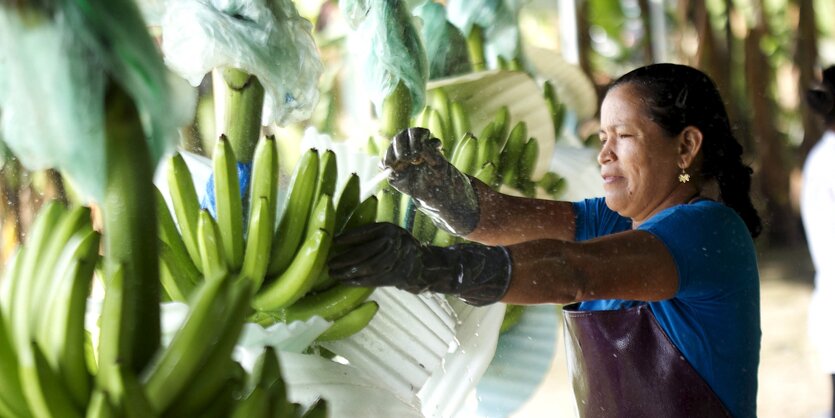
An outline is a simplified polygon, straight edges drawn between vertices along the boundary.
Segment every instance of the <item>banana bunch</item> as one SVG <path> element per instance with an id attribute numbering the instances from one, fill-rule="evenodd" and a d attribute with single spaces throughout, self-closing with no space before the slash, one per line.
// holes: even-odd
<path id="1" fill-rule="evenodd" d="M 216 217 L 200 207 L 190 173 L 181 155 L 175 154 L 170 161 L 168 176 L 174 217 L 158 195 L 162 277 L 162 284 L 168 299 L 179 300 L 188 297 L 203 277 L 214 277 L 224 270 L 250 282 L 255 290 L 251 305 L 256 311 L 251 320 L 265 326 L 280 321 L 304 320 L 316 314 L 334 323 L 322 338 L 344 338 L 362 329 L 376 313 L 365 301 L 373 290 L 352 288 L 338 284 L 327 275 L 326 262 L 334 235 L 346 228 L 374 221 L 377 211 L 377 198 L 373 196 L 360 202 L 360 178 L 353 173 L 337 195 L 337 156 L 331 149 L 321 153 L 312 148 L 302 153 L 290 180 L 281 216 L 277 216 L 279 166 L 275 137 L 263 137 L 256 145 L 248 191 L 240 189 L 237 162 L 229 142 L 221 135 L 212 156 Z"/>
<path id="2" fill-rule="evenodd" d="M 253 284 L 251 280 L 241 280 L 225 271 L 218 271 L 196 285 L 189 299 L 189 314 L 169 345 L 159 351 L 143 372 L 138 373 L 118 363 L 107 369 L 101 364 L 111 357 L 102 351 L 110 347 L 125 348 L 118 330 L 120 317 L 114 312 L 121 308 L 123 285 L 123 268 L 118 268 L 110 275 L 99 327 L 117 331 L 100 335 L 115 341 L 101 341 L 94 347 L 90 333 L 85 330 L 85 317 L 92 279 L 102 258 L 99 254 L 100 234 L 92 229 L 89 207 L 75 207 L 68 209 L 56 202 L 47 202 L 38 213 L 25 244 L 19 247 L 6 266 L 0 285 L 0 360 L 3 366 L 0 375 L 0 417 L 137 417 L 226 415 L 246 403 L 244 388 L 247 375 L 231 356 L 251 307 Z M 285 391 L 267 388 L 271 397 L 286 397 Z M 298 417 L 297 413 L 285 413 L 280 417 Z"/>
<path id="3" fill-rule="evenodd" d="M 6 266 L 0 285 L 0 357 L 0 416 L 9 417 L 83 417 L 92 392 L 93 382 L 87 351 L 90 342 L 84 327 L 87 298 L 94 271 L 100 259 L 99 250 L 100 235 L 92 229 L 89 208 L 79 207 L 68 209 L 58 203 L 48 202 L 42 208 L 34 222 L 24 246 L 19 247 Z"/>

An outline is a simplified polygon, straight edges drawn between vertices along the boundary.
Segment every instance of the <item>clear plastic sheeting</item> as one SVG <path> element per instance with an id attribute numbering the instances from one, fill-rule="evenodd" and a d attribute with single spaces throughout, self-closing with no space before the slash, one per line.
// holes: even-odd
<path id="1" fill-rule="evenodd" d="M 126 0 L 90 0 L 83 8 L 74 2 L 65 2 L 46 13 L 22 7 L 0 6 L 0 98 L 2 137 L 27 168 L 36 170 L 54 167 L 62 171 L 72 182 L 85 199 L 102 200 L 104 191 L 104 90 L 107 77 L 112 77 L 136 100 L 154 162 L 172 149 L 179 140 L 178 128 L 187 124 L 193 115 L 195 92 L 184 83 L 178 86 L 176 77 L 169 76 L 134 4 Z"/>
<path id="2" fill-rule="evenodd" d="M 311 32 L 312 23 L 300 16 L 291 0 L 169 0 L 162 24 L 163 39 L 162 48 L 168 65 L 195 86 L 201 83 L 205 75 L 213 69 L 227 67 L 238 68 L 257 77 L 265 89 L 264 124 L 275 123 L 282 126 L 309 119 L 319 98 L 317 85 L 324 68 Z"/>
<path id="3" fill-rule="evenodd" d="M 428 64 L 426 54 L 413 20 L 412 16 L 404 2 L 397 0 L 363 0 L 359 6 L 350 1 L 339 2 L 350 10 L 360 7 L 367 7 L 367 15 L 351 35 L 351 41 L 360 57 L 365 86 L 378 114 L 381 113 L 383 100 L 391 94 L 401 81 L 410 93 L 412 104 L 411 115 L 415 115 L 424 108 L 428 70 Z"/>
<path id="4" fill-rule="evenodd" d="M 446 8 L 442 5 L 431 0 L 427 0 L 413 10 L 413 14 L 421 19 L 423 23 L 420 29 L 421 34 L 429 61 L 429 79 L 436 79 L 471 72 L 471 65 L 466 40 L 460 30 L 447 20 Z"/>
<path id="5" fill-rule="evenodd" d="M 308 406 L 321 397 L 328 403 L 328 418 L 380 417 L 417 418 L 424 416 L 420 413 L 419 401 L 414 396 L 403 398 L 396 395 L 386 386 L 386 382 L 374 380 L 357 368 L 350 365 L 340 364 L 315 355 L 308 355 L 285 352 L 280 352 L 279 357 L 283 376 L 287 385 L 288 400 Z"/>
<path id="6" fill-rule="evenodd" d="M 359 26 L 365 19 L 369 13 L 371 8 L 371 3 L 375 0 L 339 0 L 339 7 L 349 25 L 353 29 L 357 29 Z"/>
<path id="7" fill-rule="evenodd" d="M 349 338 L 322 344 L 325 348 L 337 354 L 400 397 L 407 397 L 417 393 L 423 415 L 427 417 L 449 417 L 461 410 L 470 398 L 474 397 L 476 385 L 493 357 L 505 306 L 501 304 L 478 308 L 434 294 L 415 295 L 392 288 L 379 288 L 370 298 L 380 303 L 380 311 L 366 328 Z"/>
<path id="8" fill-rule="evenodd" d="M 448 19 L 460 29 L 466 37 L 470 32 L 474 24 L 484 29 L 486 51 L 488 51 L 487 58 L 491 59 L 495 56 L 501 56 L 510 59 L 518 57 L 521 53 L 521 36 L 517 21 L 517 17 L 522 1 L 518 0 L 448 0 L 447 7 Z"/>

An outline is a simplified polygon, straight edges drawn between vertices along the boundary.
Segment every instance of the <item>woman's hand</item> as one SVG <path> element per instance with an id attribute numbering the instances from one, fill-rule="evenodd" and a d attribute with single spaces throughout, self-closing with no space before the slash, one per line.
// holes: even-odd
<path id="1" fill-rule="evenodd" d="M 345 283 L 363 287 L 392 286 L 416 294 L 426 291 L 455 295 L 475 306 L 498 302 L 508 290 L 511 273 L 511 262 L 509 254 L 504 247 L 491 247 L 478 244 L 462 244 L 444 248 L 422 245 L 404 229 L 390 223 L 376 223 L 366 225 L 346 232 L 335 238 L 331 256 L 328 263 L 330 276 Z"/>
<path id="2" fill-rule="evenodd" d="M 441 142 L 425 128 L 409 128 L 400 132 L 393 138 L 382 164 L 392 170 L 388 180 L 395 189 L 414 198 L 416 205 L 433 220 L 438 227 L 456 235 L 463 236 L 473 231 L 478 224 L 479 216 L 478 198 L 469 178 L 445 159 L 441 152 Z"/>

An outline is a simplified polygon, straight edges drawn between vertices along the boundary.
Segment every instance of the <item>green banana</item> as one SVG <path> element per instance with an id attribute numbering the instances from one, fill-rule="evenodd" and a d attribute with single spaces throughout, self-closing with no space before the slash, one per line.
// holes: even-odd
<path id="1" fill-rule="evenodd" d="M 451 163 L 462 172 L 466 174 L 471 174 L 474 170 L 477 158 L 477 154 L 479 145 L 477 138 L 467 131 L 458 142 L 452 156 Z"/>
<path id="2" fill-rule="evenodd" d="M 427 128 L 428 126 L 428 118 L 431 111 L 431 106 L 425 106 L 418 115 L 414 117 L 411 123 L 411 127 L 412 126 Z"/>
<path id="3" fill-rule="evenodd" d="M 446 123 L 440 113 L 437 109 L 432 108 L 429 113 L 426 126 L 434 136 L 441 140 L 444 155 L 448 158 L 451 154 L 452 150 L 452 146 L 451 142 L 454 142 L 449 135 L 449 129 L 446 125 Z"/>
<path id="4" fill-rule="evenodd" d="M 474 168 L 481 168 L 485 163 L 490 162 L 495 163 L 498 155 L 498 147 L 496 138 L 498 134 L 496 123 L 491 121 L 483 128 L 478 138 L 477 155 L 475 159 Z"/>
<path id="5" fill-rule="evenodd" d="M 98 254 L 87 254 L 84 258 L 78 259 L 64 272 L 62 282 L 55 285 L 60 288 L 57 297 L 52 298 L 51 305 L 47 311 L 48 324 L 42 324 L 42 328 L 52 330 L 44 342 L 44 353 L 54 358 L 52 363 L 77 405 L 87 405 L 91 390 L 91 375 L 86 366 L 85 339 L 85 325 L 86 304 L 93 272 L 97 262 Z M 98 234 L 90 231 L 90 247 L 97 251 L 99 241 Z"/>
<path id="6" fill-rule="evenodd" d="M 173 208 L 182 239 L 187 251 L 199 271 L 202 267 L 197 238 L 197 226 L 200 208 L 191 174 L 183 158 L 178 152 L 169 160 L 168 177 L 168 182 Z"/>
<path id="7" fill-rule="evenodd" d="M 492 122 L 495 126 L 495 140 L 499 149 L 500 149 L 504 146 L 510 130 L 510 114 L 509 109 L 505 104 L 498 109 L 494 115 Z"/>
<path id="8" fill-rule="evenodd" d="M 473 174 L 473 176 L 487 185 L 491 185 L 495 183 L 496 177 L 496 166 L 492 162 L 488 161 L 479 169 Z"/>
<path id="9" fill-rule="evenodd" d="M 499 167 L 500 179 L 502 183 L 511 187 L 516 187 L 515 183 L 517 175 L 518 162 L 525 144 L 528 139 L 526 122 L 520 121 L 515 125 L 511 131 L 508 139 L 501 153 Z"/>
<path id="10" fill-rule="evenodd" d="M 457 243 L 461 240 L 458 237 L 440 229 L 438 229 L 432 241 L 432 246 L 446 247 Z"/>
<path id="11" fill-rule="evenodd" d="M 269 263 L 269 257 L 272 244 L 273 235 L 272 224 L 269 220 L 270 215 L 269 210 L 269 200 L 263 196 L 254 201 L 253 210 L 250 216 L 247 238 L 245 255 L 241 275 L 251 280 L 256 288 L 259 288 L 264 279 Z"/>
<path id="12" fill-rule="evenodd" d="M 338 171 L 336 155 L 334 151 L 330 149 L 326 149 L 319 157 L 319 171 L 315 190 L 313 195 L 317 200 L 319 196 L 325 194 L 335 196 L 337 177 Z"/>
<path id="13" fill-rule="evenodd" d="M 555 139 L 560 137 L 565 114 L 565 106 L 558 100 L 556 92 L 552 82 L 550 80 L 546 80 L 543 84 L 543 96 L 545 99 L 552 121 L 554 131 Z"/>
<path id="14" fill-rule="evenodd" d="M 324 267 L 332 240 L 331 234 L 321 229 L 308 236 L 300 249 L 296 254 L 289 267 L 274 281 L 262 287 L 253 300 L 253 307 L 260 311 L 272 311 L 288 306 L 297 300 L 307 292 Z"/>
<path id="15" fill-rule="evenodd" d="M 517 171 L 516 186 L 525 196 L 534 197 L 535 193 L 535 185 L 531 178 L 539 155 L 539 145 L 536 138 L 530 138 L 524 146 L 518 164 Z"/>
<path id="16" fill-rule="evenodd" d="M 275 234 L 270 258 L 270 262 L 267 272 L 267 276 L 274 276 L 283 272 L 289 265 L 303 237 L 308 216 L 314 203 L 314 194 L 319 168 L 319 161 L 318 152 L 314 149 L 310 149 L 303 154 L 297 164 L 293 175 L 291 179 L 284 209 Z"/>
<path id="17" fill-rule="evenodd" d="M 565 179 L 553 172 L 546 172 L 540 179 L 536 181 L 536 185 L 544 190 L 553 199 L 558 199 L 566 185 Z"/>
<path id="18" fill-rule="evenodd" d="M 24 400 L 18 373 L 18 360 L 15 348 L 7 328 L 7 320 L 0 311 L 0 362 L 3 366 L 3 370 L 0 374 L 0 413 L 4 416 L 9 416 L 22 417 L 30 415 L 27 404 Z M 4 275 L 3 280 L 9 280 L 14 276 L 8 275 Z"/>
<path id="19" fill-rule="evenodd" d="M 310 318 L 317 315 L 327 320 L 333 320 L 345 314 L 367 299 L 373 292 L 375 288 L 370 288 L 350 286 L 342 284 L 338 284 L 327 290 L 314 294 L 309 294 L 292 305 L 279 311 L 279 316 L 284 322 L 305 321 Z"/>
<path id="20" fill-rule="evenodd" d="M 250 194 L 250 212 L 248 218 L 251 219 L 256 211 L 254 203 L 261 198 L 267 199 L 267 218 L 262 217 L 260 222 L 268 224 L 267 229 L 274 232 L 277 206 L 278 194 L 279 162 L 275 137 L 271 135 L 263 138 L 259 141 L 255 149 L 252 172 Z"/>
<path id="21" fill-rule="evenodd" d="M 266 418 L 270 417 L 269 410 L 269 397 L 266 389 L 259 387 L 255 387 L 249 394 L 247 397 L 239 401 L 232 412 L 231 418 Z"/>
<path id="22" fill-rule="evenodd" d="M 379 215 L 380 213 L 378 197 L 373 195 L 362 201 L 352 213 L 345 225 L 344 230 L 348 230 L 360 226 L 376 221 L 380 221 Z"/>
<path id="23" fill-rule="evenodd" d="M 200 211 L 198 221 L 197 235 L 200 253 L 202 269 L 205 277 L 216 277 L 224 275 L 229 271 L 228 261 L 224 254 L 224 244 L 221 238 L 219 229 L 214 219 L 206 209 Z"/>
<path id="24" fill-rule="evenodd" d="M 67 244 L 74 235 L 83 228 L 92 229 L 89 207 L 78 206 L 64 212 L 54 230 L 50 232 L 48 241 L 42 244 L 42 253 L 38 268 L 34 277 L 28 278 L 33 284 L 32 306 L 46 306 L 45 296 L 54 288 L 56 274 L 54 274 L 59 267 L 58 261 L 68 251 Z M 68 256 L 64 256 L 65 263 L 69 262 Z"/>
<path id="25" fill-rule="evenodd" d="M 453 101 L 450 107 L 453 132 L 454 138 L 460 139 L 461 138 L 470 131 L 471 127 L 469 117 L 460 102 Z"/>
<path id="26" fill-rule="evenodd" d="M 351 214 L 360 203 L 360 193 L 361 189 L 359 176 L 355 173 L 352 173 L 343 187 L 340 193 L 335 210 L 335 230 L 337 233 L 342 231 Z"/>
<path id="27" fill-rule="evenodd" d="M 184 389 L 184 393 L 180 396 L 164 411 L 164 415 L 173 417 L 196 416 L 205 405 L 209 404 L 211 399 L 221 391 L 229 380 L 234 378 L 235 366 L 241 367 L 231 359 L 232 353 L 238 341 L 246 319 L 251 310 L 250 303 L 252 293 L 255 288 L 251 281 L 239 281 L 232 284 L 230 291 L 221 296 L 220 303 L 225 303 L 230 307 L 220 323 L 214 324 L 222 330 L 219 338 L 206 356 L 203 366 L 199 368 L 191 381 Z"/>
<path id="28" fill-rule="evenodd" d="M 118 416 L 116 410 L 108 396 L 103 389 L 97 388 L 91 396 L 90 402 L 87 405 L 85 418 L 115 418 Z"/>
<path id="29" fill-rule="evenodd" d="M 273 415 L 278 416 L 295 416 L 295 405 L 288 402 L 286 386 L 281 374 L 281 367 L 277 353 L 274 347 L 267 345 L 255 363 L 251 377 L 251 382 L 255 387 L 264 389 L 268 395 L 269 399 L 270 409 Z"/>
<path id="30" fill-rule="evenodd" d="M 308 220 L 308 224 L 305 237 L 309 236 L 316 231 L 322 229 L 331 235 L 333 235 L 335 224 L 335 211 L 332 198 L 330 195 L 324 194 L 319 197 L 315 207 Z"/>
<path id="31" fill-rule="evenodd" d="M 216 143 L 212 158 L 216 209 L 216 219 L 226 263 L 233 272 L 239 270 L 243 260 L 244 245 L 243 240 L 243 213 L 241 193 L 237 171 L 237 162 L 230 143 L 226 137 L 222 134 Z"/>
<path id="32" fill-rule="evenodd" d="M 185 302 L 197 286 L 198 280 L 202 280 L 200 274 L 194 266 L 193 262 L 189 258 L 187 263 L 180 259 L 178 254 L 166 243 L 161 240 L 158 243 L 160 255 L 160 279 L 163 290 L 171 301 Z M 193 272 L 190 268 L 194 268 Z"/>
<path id="33" fill-rule="evenodd" d="M 379 309 L 379 304 L 375 301 L 369 301 L 362 304 L 343 316 L 335 320 L 331 326 L 317 338 L 317 341 L 331 341 L 346 338 L 358 332 L 367 326 Z"/>
<path id="34" fill-rule="evenodd" d="M 512 328 L 519 323 L 524 312 L 526 307 L 522 305 L 506 304 L 506 311 L 501 324 L 499 332 L 504 333 L 508 331 Z"/>
<path id="35" fill-rule="evenodd" d="M 536 138 L 530 138 L 524 145 L 519 161 L 518 172 L 518 179 L 530 180 L 537 162 L 539 155 L 539 145 Z"/>
<path id="36" fill-rule="evenodd" d="M 126 368 L 117 365 L 115 372 L 118 377 L 118 386 L 113 390 L 117 393 L 109 393 L 110 397 L 113 401 L 119 411 L 119 415 L 129 418 L 154 418 L 160 415 L 152 406 L 142 385 L 135 374 Z"/>
<path id="37" fill-rule="evenodd" d="M 432 221 L 430 217 L 418 209 L 415 213 L 413 226 L 411 232 L 420 242 L 425 243 L 431 242 L 435 235 L 437 230 L 437 228 Z"/>
<path id="38" fill-rule="evenodd" d="M 170 262 L 176 263 L 178 273 L 177 280 L 186 280 L 195 285 L 200 279 L 200 272 L 194 261 L 189 255 L 182 237 L 166 204 L 163 195 L 156 187 L 156 202 L 159 238 L 168 248 Z M 161 254 L 164 252 L 160 249 Z"/>
<path id="39" fill-rule="evenodd" d="M 6 314 L 11 325 L 10 330 L 14 340 L 22 352 L 28 350 L 29 343 L 33 335 L 32 331 L 38 318 L 37 310 L 42 308 L 42 305 L 34 303 L 40 295 L 33 294 L 36 290 L 42 287 L 36 280 L 46 279 L 50 275 L 37 273 L 44 267 L 42 263 L 45 249 L 50 241 L 49 235 L 54 231 L 62 218 L 66 214 L 66 210 L 58 203 L 48 202 L 39 212 L 30 230 L 26 244 L 27 250 L 24 255 L 18 276 L 19 280 L 10 283 L 12 295 Z"/>
<path id="40" fill-rule="evenodd" d="M 384 222 L 397 223 L 398 213 L 396 202 L 399 202 L 399 199 L 395 199 L 395 192 L 389 188 L 382 188 L 377 194 L 378 202 L 376 206 L 377 211 L 376 214 L 376 220 L 379 222 Z"/>
<path id="41" fill-rule="evenodd" d="M 454 133 L 452 117 L 451 104 L 448 94 L 443 88 L 438 88 L 431 90 L 431 95 L 429 95 L 431 107 L 436 110 L 443 120 L 444 131 L 435 133 L 438 135 L 443 135 L 442 140 L 446 140 L 450 142 L 448 150 L 451 150 L 456 137 Z"/>
<path id="42" fill-rule="evenodd" d="M 150 403 L 156 411 L 164 411 L 183 391 L 185 387 L 191 383 L 199 368 L 203 366 L 207 354 L 221 337 L 224 330 L 218 326 L 230 312 L 230 306 L 224 296 L 230 288 L 233 278 L 228 275 L 207 277 L 190 302 L 190 310 L 184 322 L 173 338 L 169 346 L 158 354 L 158 358 L 142 377 Z"/>
<path id="43" fill-rule="evenodd" d="M 6 323 L 7 329 L 12 325 L 9 317 L 12 306 L 14 302 L 14 289 L 20 280 L 20 272 L 22 269 L 23 261 L 26 257 L 27 250 L 25 245 L 19 245 L 11 255 L 8 260 L 0 276 L 3 280 L 0 280 L 0 316 Z"/>
<path id="44" fill-rule="evenodd" d="M 57 371 L 51 369 L 47 360 L 36 341 L 29 341 L 25 350 L 20 353 L 19 374 L 21 379 L 23 394 L 34 416 L 39 417 L 72 418 L 76 417 L 80 418 L 82 414 L 77 405 L 73 403 L 72 397 Z"/>

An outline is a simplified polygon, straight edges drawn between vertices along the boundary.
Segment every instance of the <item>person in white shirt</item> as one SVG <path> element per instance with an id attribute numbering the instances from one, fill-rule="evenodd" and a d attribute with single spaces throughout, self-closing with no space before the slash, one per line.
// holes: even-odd
<path id="1" fill-rule="evenodd" d="M 822 137 L 809 153 L 803 168 L 803 182 L 800 205 L 807 241 L 815 269 L 815 286 L 809 310 L 809 327 L 810 337 L 819 354 L 824 372 L 830 374 L 833 387 L 832 414 L 835 418 L 835 332 L 831 323 L 835 316 L 835 64 L 823 71 L 821 82 L 806 91 L 806 102 L 814 111 L 822 117 L 825 124 L 825 131 Z"/>

